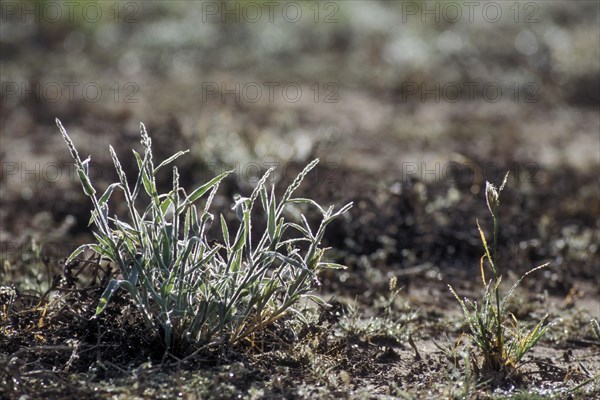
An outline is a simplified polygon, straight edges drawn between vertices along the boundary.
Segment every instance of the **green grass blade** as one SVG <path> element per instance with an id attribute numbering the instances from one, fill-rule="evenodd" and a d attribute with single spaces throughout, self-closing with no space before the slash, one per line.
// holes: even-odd
<path id="1" fill-rule="evenodd" d="M 201 186 L 196 189 L 187 197 L 186 202 L 193 203 L 203 195 L 210 189 L 219 182 L 230 174 L 233 170 L 222 173 L 205 184 Z"/>

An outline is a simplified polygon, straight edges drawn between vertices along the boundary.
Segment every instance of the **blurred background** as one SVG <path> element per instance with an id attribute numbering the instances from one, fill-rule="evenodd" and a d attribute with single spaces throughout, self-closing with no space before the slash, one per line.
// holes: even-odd
<path id="1" fill-rule="evenodd" d="M 364 294 L 364 280 L 385 286 L 389 275 L 416 268 L 425 280 L 446 281 L 457 272 L 477 270 L 481 250 L 474 219 L 486 220 L 485 180 L 500 184 L 506 171 L 511 173 L 503 204 L 502 236 L 505 262 L 518 273 L 545 261 L 552 261 L 545 280 L 532 283 L 538 288 L 564 295 L 588 286 L 597 294 L 599 255 L 600 80 L 599 3 L 595 1 L 464 2 L 460 1 L 278 1 L 76 1 L 3 1 L 1 5 L 0 46 L 1 54 L 1 139 L 0 239 L 4 261 L 1 281 L 16 281 L 24 287 L 47 284 L 49 271 L 60 271 L 60 259 L 79 243 L 89 240 L 89 203 L 83 195 L 54 119 L 60 118 L 84 158 L 91 154 L 96 186 L 102 188 L 116 180 L 107 146 L 113 144 L 128 171 L 134 171 L 130 149 L 139 147 L 139 122 L 145 122 L 160 160 L 186 147 L 192 150 L 178 165 L 187 188 L 231 167 L 237 174 L 223 185 L 215 210 L 228 213 L 234 193 L 248 194 L 260 173 L 275 164 L 278 187 L 285 185 L 311 158 L 320 157 L 320 167 L 302 188 L 303 193 L 329 205 L 355 201 L 351 214 L 331 228 L 326 241 L 337 249 L 330 256 L 350 266 L 346 272 L 324 278 L 329 289 Z"/>

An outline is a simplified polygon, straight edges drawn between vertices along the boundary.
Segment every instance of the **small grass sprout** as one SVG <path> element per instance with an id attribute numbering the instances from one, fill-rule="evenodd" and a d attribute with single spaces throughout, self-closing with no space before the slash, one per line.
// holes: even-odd
<path id="1" fill-rule="evenodd" d="M 89 158 L 82 161 L 73 142 L 58 119 L 57 124 L 75 162 L 77 173 L 85 194 L 92 200 L 93 208 L 90 223 L 94 225 L 96 243 L 82 245 L 69 256 L 65 263 L 73 262 L 84 250 L 89 249 L 117 267 L 118 275 L 107 284 L 97 307 L 96 314 L 101 314 L 116 291 L 125 290 L 134 301 L 148 328 L 160 336 L 167 352 L 187 355 L 193 350 L 238 342 L 270 324 L 288 313 L 298 313 L 293 306 L 305 296 L 323 305 L 322 299 L 310 294 L 318 284 L 317 274 L 323 269 L 344 267 L 321 261 L 325 250 L 320 247 L 327 225 L 352 207 L 351 202 L 335 212 L 334 207 L 323 208 L 311 199 L 291 197 L 309 171 L 315 167 L 318 160 L 309 163 L 286 190 L 281 199 L 276 199 L 274 187 L 267 191 L 267 180 L 274 169 L 269 169 L 259 181 L 249 197 L 237 197 L 233 207 L 239 220 L 238 228 L 233 231 L 221 214 L 219 220 L 223 242 L 215 243 L 207 239 L 207 231 L 216 218 L 208 211 L 220 183 L 231 171 L 222 173 L 188 193 L 180 184 L 177 167 L 172 168 L 173 186 L 168 193 L 158 193 L 155 178 L 157 173 L 186 152 L 180 151 L 155 166 L 150 139 L 143 124 L 140 129 L 143 155 L 133 150 L 139 172 L 132 188 L 113 148 L 109 147 L 119 181 L 108 186 L 99 197 L 89 174 Z M 302 214 L 299 223 L 288 221 L 284 215 L 286 208 L 299 203 L 314 207 L 322 214 L 322 220 L 315 232 Z M 128 213 L 125 221 L 109 213 L 109 199 L 116 188 L 123 191 Z M 261 205 L 267 221 L 265 231 L 254 241 L 252 237 L 252 212 L 257 204 Z M 206 201 L 200 209 L 195 203 L 204 196 Z"/>
<path id="2" fill-rule="evenodd" d="M 449 286 L 451 291 L 461 305 L 465 320 L 471 330 L 468 336 L 475 345 L 482 352 L 484 359 L 484 367 L 489 370 L 504 373 L 506 377 L 515 372 L 525 354 L 543 337 L 550 325 L 546 323 L 547 315 L 528 332 L 521 326 L 515 316 L 507 311 L 507 302 L 523 279 L 531 273 L 549 265 L 544 264 L 527 271 L 502 297 L 500 291 L 502 277 L 499 272 L 497 262 L 497 243 L 498 239 L 500 194 L 507 181 L 507 173 L 499 189 L 490 183 L 486 181 L 486 200 L 488 208 L 492 216 L 493 226 L 493 239 L 491 245 L 487 241 L 486 236 L 477 220 L 477 225 L 485 252 L 480 261 L 480 269 L 481 279 L 484 286 L 484 292 L 480 303 L 466 299 L 461 299 L 453 288 Z M 492 273 L 492 278 L 488 281 L 486 277 L 485 264 Z"/>

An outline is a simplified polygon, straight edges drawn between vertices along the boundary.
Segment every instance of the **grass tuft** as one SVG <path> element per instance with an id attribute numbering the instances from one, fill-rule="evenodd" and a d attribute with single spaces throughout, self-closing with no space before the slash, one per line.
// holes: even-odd
<path id="1" fill-rule="evenodd" d="M 550 325 L 546 323 L 547 315 L 529 331 L 522 327 L 516 317 L 507 311 L 507 302 L 518 286 L 525 277 L 533 272 L 546 267 L 548 263 L 534 268 L 525 273 L 502 297 L 500 291 L 502 277 L 499 272 L 497 262 L 497 246 L 499 223 L 499 216 L 500 194 L 507 181 L 508 173 L 504 179 L 499 189 L 487 181 L 486 186 L 486 200 L 488 208 L 492 216 L 493 226 L 492 244 L 488 244 L 486 236 L 478 221 L 477 225 L 485 252 L 480 261 L 480 273 L 482 282 L 484 286 L 484 292 L 480 301 L 476 302 L 460 298 L 454 289 L 449 285 L 451 291 L 461 305 L 465 320 L 471 330 L 468 336 L 483 355 L 485 368 L 508 376 L 516 371 L 524 355 L 536 345 L 546 332 Z M 488 281 L 486 277 L 486 267 L 491 271 L 492 277 Z"/>
<path id="2" fill-rule="evenodd" d="M 152 142 L 143 124 L 140 129 L 143 154 L 133 151 L 138 167 L 138 175 L 132 188 L 112 146 L 110 152 L 119 181 L 110 185 L 99 198 L 89 175 L 88 160 L 82 161 L 73 142 L 58 119 L 56 123 L 69 149 L 85 194 L 91 199 L 93 206 L 90 223 L 95 226 L 96 243 L 82 245 L 67 258 L 67 264 L 75 261 L 86 250 L 91 250 L 117 267 L 118 275 L 109 281 L 98 303 L 96 314 L 102 314 L 116 290 L 124 290 L 133 299 L 147 326 L 161 337 L 166 351 L 187 354 L 223 344 L 233 344 L 255 333 L 287 314 L 295 312 L 294 305 L 305 296 L 323 305 L 322 299 L 310 294 L 319 283 L 317 276 L 322 269 L 342 267 L 321 261 L 325 250 L 320 245 L 327 225 L 352 207 L 351 202 L 336 211 L 333 206 L 324 209 L 312 200 L 292 197 L 309 171 L 317 165 L 318 159 L 311 162 L 297 177 L 278 201 L 272 186 L 269 194 L 266 185 L 272 169 L 266 172 L 249 197 L 237 197 L 233 207 L 239 220 L 236 228 L 230 227 L 221 214 L 219 220 L 224 242 L 215 244 L 207 239 L 207 231 L 216 218 L 208 211 L 220 183 L 231 171 L 223 173 L 189 192 L 179 186 L 179 174 L 176 167 L 172 168 L 173 186 L 169 193 L 158 193 L 155 178 L 159 171 L 185 153 L 179 152 L 155 166 L 152 153 Z M 303 216 L 299 224 L 288 221 L 284 215 L 286 208 L 297 203 L 304 203 L 314 207 L 322 213 L 322 221 L 314 233 Z M 109 200 L 115 189 L 123 191 L 128 211 L 127 220 L 122 220 L 109 212 Z M 252 240 L 252 211 L 261 205 L 268 225 L 257 241 Z M 206 196 L 204 207 L 200 208 L 194 203 Z"/>

